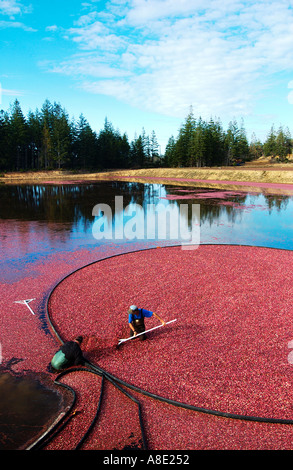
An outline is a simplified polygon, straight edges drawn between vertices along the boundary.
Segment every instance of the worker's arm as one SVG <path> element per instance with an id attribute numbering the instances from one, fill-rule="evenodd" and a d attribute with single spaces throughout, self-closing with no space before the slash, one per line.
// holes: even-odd
<path id="1" fill-rule="evenodd" d="M 135 337 L 137 333 L 136 332 L 131 322 L 130 324 L 129 322 L 129 326 L 132 331 L 133 331 L 134 335 Z"/>
<path id="2" fill-rule="evenodd" d="M 161 325 L 166 325 L 166 322 L 162 319 L 159 317 L 159 315 L 154 312 L 153 311 L 153 315 L 163 324 Z"/>

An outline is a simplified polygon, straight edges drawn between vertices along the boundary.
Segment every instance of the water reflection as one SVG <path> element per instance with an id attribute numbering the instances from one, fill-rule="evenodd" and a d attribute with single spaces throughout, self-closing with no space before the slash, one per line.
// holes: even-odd
<path id="1" fill-rule="evenodd" d="M 106 241 L 94 237 L 92 230 L 99 217 L 93 215 L 93 208 L 98 204 L 106 204 L 115 216 L 110 220 L 107 230 L 121 227 L 131 216 L 131 212 L 138 204 L 141 208 L 137 223 L 144 217 L 148 205 L 160 205 L 165 208 L 172 208 L 174 216 L 178 216 L 181 204 L 188 205 L 189 209 L 185 214 L 187 226 L 190 230 L 194 222 L 191 209 L 192 204 L 200 204 L 200 243 L 226 243 L 264 245 L 292 249 L 292 214 L 293 208 L 292 197 L 276 195 L 256 194 L 199 188 L 186 188 L 169 185 L 120 182 L 87 182 L 76 184 L 36 184 L 4 185 L 0 186 L 0 239 L 1 261 L 23 258 L 30 260 L 62 250 L 71 250 L 90 245 L 95 246 Z M 115 196 L 123 196 L 123 205 L 117 210 L 115 203 Z M 130 212 L 126 213 L 126 206 Z M 159 238 L 155 234 L 153 239 Z"/>

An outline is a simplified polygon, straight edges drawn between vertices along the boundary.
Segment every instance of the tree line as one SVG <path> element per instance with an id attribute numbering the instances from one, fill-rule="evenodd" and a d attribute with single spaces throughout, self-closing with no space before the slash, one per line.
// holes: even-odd
<path id="1" fill-rule="evenodd" d="M 103 129 L 98 133 L 93 130 L 85 117 L 81 114 L 78 120 L 70 119 L 65 109 L 58 103 L 52 103 L 46 99 L 41 109 L 34 112 L 30 111 L 26 118 L 23 113 L 19 101 L 15 101 L 8 111 L 0 110 L 0 171 L 6 171 L 66 169 L 84 169 L 97 170 L 118 168 L 141 167 L 154 164 L 159 156 L 159 144 L 154 130 L 149 137 L 144 130 L 130 142 L 126 134 L 121 135 L 119 130 L 115 130 L 111 122 L 106 117 Z"/>
<path id="2" fill-rule="evenodd" d="M 254 132 L 249 143 L 242 119 L 239 125 L 236 119 L 230 122 L 227 131 L 224 130 L 220 119 L 211 118 L 208 122 L 201 118 L 195 119 L 192 108 L 179 130 L 177 138 L 170 137 L 166 147 L 164 158 L 164 164 L 171 167 L 178 166 L 185 167 L 220 166 L 233 165 L 256 159 L 262 156 L 268 156 L 277 157 L 281 161 L 285 161 L 292 152 L 292 141 L 289 129 L 281 127 L 276 131 L 273 125 L 264 143 L 257 139 Z"/>
<path id="3" fill-rule="evenodd" d="M 126 133 L 122 135 L 106 117 L 104 127 L 98 132 L 93 131 L 86 118 L 81 114 L 78 120 L 70 119 L 65 109 L 58 103 L 46 100 L 40 110 L 30 111 L 26 117 L 23 113 L 19 101 L 15 100 L 8 111 L 0 110 L 0 171 L 68 169 L 77 170 L 81 169 L 98 170 L 120 168 L 138 168 L 158 166 L 181 167 L 193 167 L 230 165 L 257 158 L 263 155 L 277 157 L 283 162 L 292 151 L 292 141 L 289 130 L 281 127 L 277 130 L 272 126 L 265 142 L 260 142 L 253 133 L 251 142 L 248 142 L 243 122 L 239 123 L 235 120 L 230 122 L 227 130 L 223 129 L 220 119 L 212 119 L 205 121 L 201 117 L 196 119 L 191 108 L 176 137 L 170 136 L 163 156 L 154 130 L 147 136 L 144 130 L 130 142 Z"/>

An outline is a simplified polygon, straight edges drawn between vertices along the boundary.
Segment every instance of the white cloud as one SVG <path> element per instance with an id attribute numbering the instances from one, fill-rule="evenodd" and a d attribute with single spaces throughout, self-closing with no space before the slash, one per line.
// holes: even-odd
<path id="1" fill-rule="evenodd" d="M 21 15 L 25 13 L 29 13 L 33 10 L 31 6 L 24 5 L 20 2 L 16 0 L 0 0 L 0 14 L 5 18 L 9 17 L 8 19 L 0 20 L 0 29 L 13 28 L 23 29 L 25 31 L 31 32 L 35 32 L 35 29 L 19 21 L 15 21 L 15 15 Z"/>
<path id="2" fill-rule="evenodd" d="M 16 0 L 0 0 L 0 14 L 5 15 L 7 15 L 13 17 L 16 15 L 22 14 L 23 13 L 27 13 L 31 11 L 32 7 L 27 5 L 23 5 L 20 1 Z"/>
<path id="3" fill-rule="evenodd" d="M 92 50 L 100 48 L 104 50 L 116 50 L 122 45 L 123 41 L 120 37 L 112 33 L 110 29 L 103 24 L 103 23 L 99 21 L 95 21 L 91 23 L 88 23 L 89 18 L 83 18 L 81 21 L 81 25 L 74 28 L 69 29 L 68 33 L 72 37 L 74 42 L 78 43 L 81 49 Z"/>
<path id="4" fill-rule="evenodd" d="M 31 32 L 36 32 L 37 30 L 29 26 L 28 26 L 21 22 L 15 21 L 7 21 L 3 20 L 2 22 L 0 19 L 0 29 L 12 28 L 23 29 L 24 31 Z"/>
<path id="5" fill-rule="evenodd" d="M 7 89 L 1 88 L 2 95 L 7 96 L 16 96 L 14 95 L 20 96 L 24 96 L 25 94 L 25 92 L 21 90 L 9 89 Z"/>
<path id="6" fill-rule="evenodd" d="M 90 53 L 86 55 L 77 55 L 69 60 L 66 60 L 57 65 L 51 65 L 51 71 L 55 73 L 59 73 L 70 76 L 72 75 L 85 77 L 104 78 L 110 78 L 125 77 L 130 75 L 130 73 L 126 68 L 125 70 L 116 68 L 109 65 L 102 60 L 98 57 L 94 56 Z M 39 64 L 46 67 L 48 65 L 47 61 Z"/>
<path id="7" fill-rule="evenodd" d="M 129 2 L 131 6 L 126 16 L 127 20 L 130 24 L 140 25 L 141 24 L 145 25 L 150 21 L 159 20 L 163 18 L 182 17 L 188 15 L 196 14 L 206 9 L 207 2 L 203 0 L 133 0 Z"/>
<path id="8" fill-rule="evenodd" d="M 54 32 L 58 30 L 58 26 L 56 25 L 50 25 L 52 26 L 47 26 L 46 29 L 46 31 L 50 32 Z"/>
<path id="9" fill-rule="evenodd" d="M 2 14 L 9 15 L 13 15 L 20 14 L 21 12 L 21 7 L 19 3 L 15 0 L 0 0 L 0 13 Z"/>
<path id="10" fill-rule="evenodd" d="M 89 92 L 109 95 L 138 107 L 178 117 L 184 116 L 191 103 L 196 113 L 204 117 L 214 115 L 221 116 L 228 113 L 232 116 L 244 116 L 252 111 L 255 101 L 261 92 L 269 86 L 273 74 L 293 69 L 293 12 L 290 0 L 261 0 L 257 2 L 250 0 L 160 0 L 131 0 L 127 2 L 113 0 L 107 3 L 107 10 L 100 12 L 98 8 L 81 17 L 67 33 L 81 51 L 91 51 L 90 55 L 73 56 L 54 70 L 62 73 L 75 72 L 89 75 L 84 81 L 84 86 Z"/>
<path id="11" fill-rule="evenodd" d="M 15 97 L 13 98 L 18 97 L 25 96 L 27 93 L 24 91 L 23 90 L 9 89 L 2 88 L 2 85 L 0 81 L 0 106 L 2 103 L 2 97 L 4 96 Z"/>

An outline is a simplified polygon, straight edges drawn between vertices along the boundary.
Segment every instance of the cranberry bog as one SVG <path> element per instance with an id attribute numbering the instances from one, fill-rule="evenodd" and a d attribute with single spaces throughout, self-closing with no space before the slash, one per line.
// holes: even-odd
<path id="1" fill-rule="evenodd" d="M 145 424 L 148 441 L 152 449 L 260 449 L 292 448 L 292 400 L 291 381 L 292 367 L 288 359 L 290 351 L 292 307 L 290 303 L 293 283 L 291 251 L 254 247 L 218 245 L 202 245 L 198 249 L 186 251 L 177 246 L 145 250 L 111 257 L 89 265 L 65 278 L 54 290 L 49 299 L 48 310 L 54 328 L 63 339 L 67 340 L 80 332 L 91 339 L 92 346 L 88 347 L 87 360 L 140 395 L 146 420 Z M 177 318 L 177 322 L 149 333 L 146 341 L 132 340 L 117 347 L 118 338 L 128 337 L 127 308 L 133 303 L 155 310 L 167 321 Z M 150 328 L 157 325 L 153 317 L 147 321 Z M 98 432 L 93 439 L 94 448 L 99 444 Z M 117 436 L 113 433 L 113 445 Z"/>
<path id="2" fill-rule="evenodd" d="M 16 376 L 29 373 L 52 381 L 52 388 L 66 395 L 67 411 L 59 422 L 40 436 L 30 448 L 49 450 L 126 450 L 130 449 L 171 450 L 292 450 L 293 426 L 292 393 L 292 292 L 293 288 L 292 251 L 288 249 L 230 244 L 204 244 L 184 251 L 181 246 L 152 246 L 140 243 L 122 244 L 108 242 L 100 246 L 52 252 L 50 256 L 30 257 L 22 263 L 15 261 L 19 249 L 8 241 L 16 239 L 9 224 L 1 221 L 1 226 L 7 235 L 5 249 L 10 255 L 10 270 L 0 276 L 1 288 L 1 371 Z M 176 322 L 150 332 L 144 342 L 134 339 L 118 347 L 119 339 L 129 337 L 127 310 L 132 303 L 156 312 L 167 322 L 176 318 Z M 57 376 L 48 369 L 50 359 L 61 343 L 78 335 L 84 335 L 83 349 L 87 362 L 85 367 L 72 368 Z M 31 243 L 42 243 L 41 236 L 29 230 L 24 222 L 23 227 Z M 154 328 L 159 322 L 152 317 L 146 320 L 146 328 Z M 21 300 L 30 300 L 31 311 L 26 303 L 15 303 Z M 229 202 L 219 194 L 219 204 Z M 19 245 L 25 241 L 18 230 Z"/>

